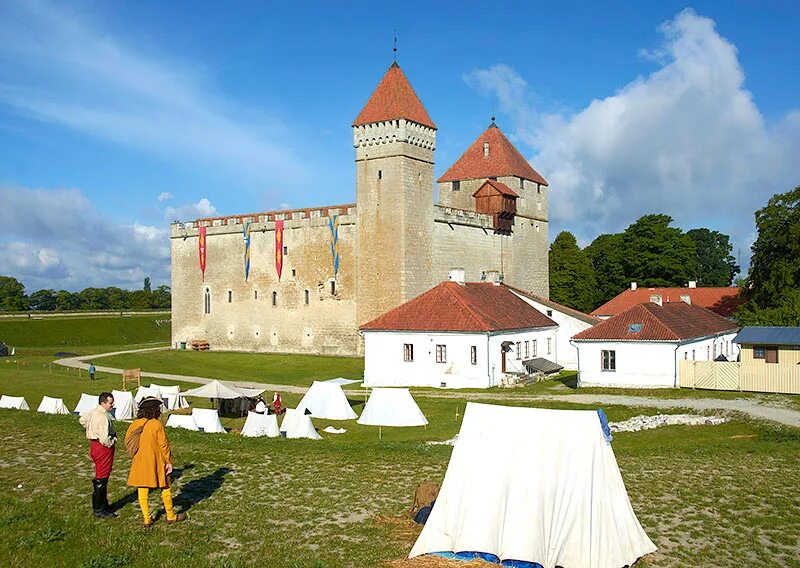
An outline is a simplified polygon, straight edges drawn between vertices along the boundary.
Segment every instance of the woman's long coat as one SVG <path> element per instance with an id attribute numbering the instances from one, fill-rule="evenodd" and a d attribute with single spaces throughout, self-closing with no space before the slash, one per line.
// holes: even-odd
<path id="1" fill-rule="evenodd" d="M 172 464 L 171 450 L 164 427 L 160 420 L 140 418 L 134 421 L 127 430 L 126 440 L 131 433 L 144 423 L 144 427 L 139 442 L 139 448 L 132 460 L 130 473 L 127 482 L 128 486 L 155 488 L 170 488 L 170 480 L 165 468 L 167 464 Z"/>

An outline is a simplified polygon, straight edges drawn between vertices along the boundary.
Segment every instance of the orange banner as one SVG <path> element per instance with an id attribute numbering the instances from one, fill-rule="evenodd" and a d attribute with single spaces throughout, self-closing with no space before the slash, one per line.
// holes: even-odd
<path id="1" fill-rule="evenodd" d="M 279 281 L 281 277 L 283 262 L 283 238 L 284 220 L 275 220 L 275 265 Z"/>
<path id="2" fill-rule="evenodd" d="M 204 282 L 204 275 L 206 267 L 206 228 L 206 226 L 199 227 L 199 261 L 203 280 Z"/>

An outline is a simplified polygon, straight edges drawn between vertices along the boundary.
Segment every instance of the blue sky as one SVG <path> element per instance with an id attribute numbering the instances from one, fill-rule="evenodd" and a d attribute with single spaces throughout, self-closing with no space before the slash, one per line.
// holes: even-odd
<path id="1" fill-rule="evenodd" d="M 441 174 L 497 114 L 499 125 L 551 184 L 551 239 L 561 229 L 572 230 L 585 245 L 600 233 L 621 230 L 645 212 L 666 212 L 684 229 L 705 226 L 730 233 L 745 260 L 754 235 L 753 214 L 770 196 L 800 184 L 796 170 L 800 148 L 800 62 L 793 39 L 800 20 L 800 10 L 794 2 L 603 3 L 451 2 L 336 3 L 192 2 L 0 2 L 0 273 L 19 277 L 30 291 L 44 287 L 80 289 L 89 285 L 138 287 L 145 275 L 160 284 L 169 280 L 168 220 L 354 201 L 352 121 L 391 62 L 393 29 L 399 34 L 399 62 L 438 127 L 436 174 Z"/>

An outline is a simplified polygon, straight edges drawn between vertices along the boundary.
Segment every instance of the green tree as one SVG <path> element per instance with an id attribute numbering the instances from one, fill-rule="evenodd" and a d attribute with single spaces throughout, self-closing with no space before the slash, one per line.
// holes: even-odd
<path id="1" fill-rule="evenodd" d="M 169 309 L 171 306 L 171 290 L 169 286 L 165 285 L 160 285 L 152 294 L 152 307 L 160 309 Z"/>
<path id="2" fill-rule="evenodd" d="M 19 282 L 16 278 L 8 276 L 0 276 L 0 311 L 23 311 L 28 309 L 28 301 L 23 284 Z"/>
<path id="3" fill-rule="evenodd" d="M 151 292 L 151 280 L 149 276 L 144 278 L 143 289 L 146 292 Z"/>
<path id="4" fill-rule="evenodd" d="M 77 310 L 81 308 L 81 300 L 79 294 L 63 290 L 61 290 L 55 293 L 57 310 L 64 311 Z"/>
<path id="5" fill-rule="evenodd" d="M 130 309 L 139 310 L 150 309 L 152 306 L 151 302 L 152 300 L 152 293 L 142 290 L 138 290 L 130 292 Z"/>
<path id="6" fill-rule="evenodd" d="M 37 311 L 54 311 L 57 307 L 56 294 L 54 290 L 48 289 L 43 289 L 32 293 L 29 297 L 29 309 Z"/>
<path id="7" fill-rule="evenodd" d="M 736 274 L 740 273 L 740 268 L 736 263 L 735 258 L 731 255 L 732 247 L 729 236 L 706 228 L 691 229 L 686 234 L 695 244 L 697 253 L 696 260 L 699 269 L 694 278 L 701 286 L 730 286 Z"/>
<path id="8" fill-rule="evenodd" d="M 764 325 L 800 325 L 800 240 L 800 185 L 793 190 L 773 196 L 765 207 L 756 211 L 755 218 L 758 236 L 752 247 L 753 254 L 747 284 L 743 290 L 743 295 L 746 301 L 736 314 L 744 321 L 757 321 Z"/>
<path id="9" fill-rule="evenodd" d="M 621 246 L 622 234 L 604 234 L 597 237 L 584 251 L 593 266 L 596 282 L 596 291 L 594 301 L 594 307 L 598 307 L 620 293 L 629 283 L 624 271 Z"/>
<path id="10" fill-rule="evenodd" d="M 584 312 L 590 312 L 594 306 L 596 291 L 596 286 L 594 270 L 585 252 L 578 247 L 576 239 L 570 232 L 562 231 L 556 237 L 551 245 L 549 256 L 550 284 L 550 298 L 565 305 Z"/>
<path id="11" fill-rule="evenodd" d="M 107 289 L 95 288 L 86 288 L 79 293 L 80 301 L 79 309 L 84 310 L 105 310 L 110 308 Z"/>
<path id="12" fill-rule="evenodd" d="M 685 286 L 697 271 L 696 250 L 695 243 L 678 228 L 668 227 L 673 220 L 670 216 L 662 214 L 650 214 L 642 217 L 624 231 L 621 240 L 621 261 L 626 281 L 635 281 L 644 286 L 664 287 Z"/>

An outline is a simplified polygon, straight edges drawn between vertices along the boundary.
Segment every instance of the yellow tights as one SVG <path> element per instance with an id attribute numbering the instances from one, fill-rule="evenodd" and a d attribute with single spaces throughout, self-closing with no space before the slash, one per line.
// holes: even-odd
<path id="1" fill-rule="evenodd" d="M 149 494 L 149 488 L 141 487 L 138 490 L 138 500 L 143 516 L 145 524 L 150 524 L 152 520 L 150 512 L 148 500 Z M 167 520 L 174 520 L 176 516 L 173 505 L 171 490 L 170 488 L 166 488 L 161 491 L 162 498 L 166 513 Z"/>

